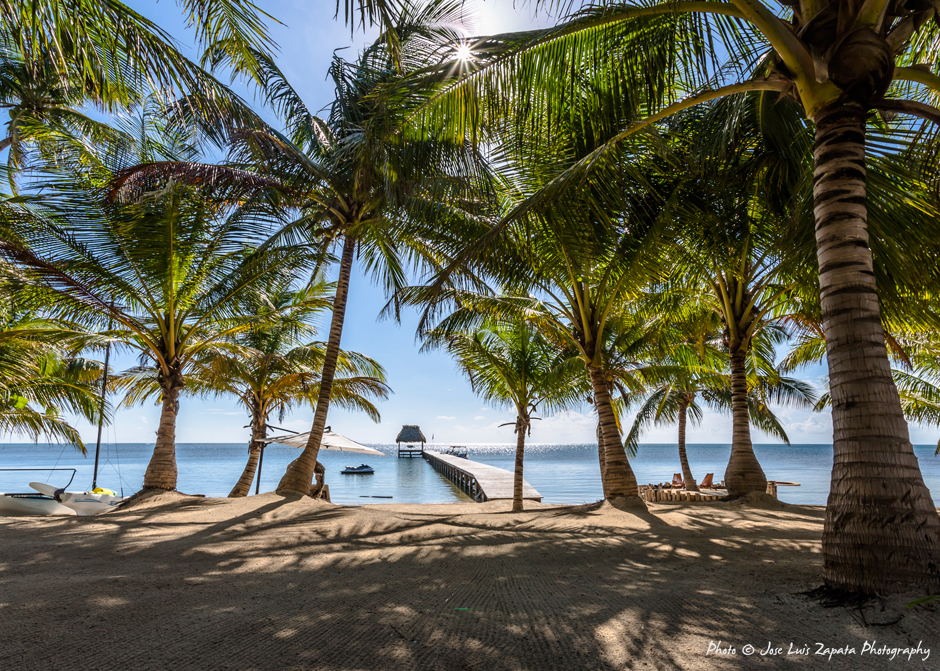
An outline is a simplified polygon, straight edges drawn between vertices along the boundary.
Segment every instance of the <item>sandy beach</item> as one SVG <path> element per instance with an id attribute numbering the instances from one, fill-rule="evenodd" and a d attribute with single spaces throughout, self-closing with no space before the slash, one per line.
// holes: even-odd
<path id="1" fill-rule="evenodd" d="M 602 504 L 562 507 L 534 504 L 525 513 L 510 513 L 508 500 L 481 504 L 340 506 L 267 494 L 235 500 L 190 498 L 168 493 L 134 507 L 93 518 L 0 518 L 0 669 L 482 669 L 560 669 L 935 668 L 940 658 L 940 606 L 905 607 L 917 594 L 897 596 L 862 609 L 824 608 L 799 593 L 819 585 L 823 507 L 776 504 L 656 504 L 639 516 Z M 866 642 L 881 648 L 930 647 L 930 656 L 865 652 Z M 818 644 L 842 653 L 820 655 Z"/>

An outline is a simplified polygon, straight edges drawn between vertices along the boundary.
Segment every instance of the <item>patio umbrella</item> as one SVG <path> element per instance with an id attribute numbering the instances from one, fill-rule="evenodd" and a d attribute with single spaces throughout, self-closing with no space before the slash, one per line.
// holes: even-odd
<path id="1" fill-rule="evenodd" d="M 370 454 L 381 456 L 388 456 L 379 451 L 360 444 L 332 431 L 327 427 L 324 431 L 321 442 L 321 449 Z M 282 444 L 297 448 L 305 448 L 310 432 L 279 436 L 265 439 L 264 443 L 273 443 Z M 256 496 L 259 492 L 264 450 L 264 445 L 262 445 L 256 477 Z"/>
<path id="2" fill-rule="evenodd" d="M 382 452 L 363 445 L 329 430 L 324 430 L 321 442 L 321 449 L 368 454 L 382 456 L 387 456 Z M 285 436 L 278 436 L 265 439 L 269 443 L 277 443 L 299 448 L 305 447 L 309 436 L 309 432 Z"/>

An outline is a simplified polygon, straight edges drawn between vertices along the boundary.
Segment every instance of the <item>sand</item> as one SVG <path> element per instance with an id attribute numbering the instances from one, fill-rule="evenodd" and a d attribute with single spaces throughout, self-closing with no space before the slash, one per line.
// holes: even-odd
<path id="1" fill-rule="evenodd" d="M 901 595 L 862 609 L 826 608 L 798 593 L 820 585 L 822 507 L 750 504 L 651 504 L 648 513 L 622 512 L 604 504 L 564 508 L 532 503 L 526 513 L 509 513 L 509 502 L 346 507 L 267 494 L 237 500 L 186 498 L 171 493 L 96 518 L 0 518 L 0 669 L 240 669 L 481 669 L 719 669 L 782 668 L 835 669 L 940 668 L 940 603 L 909 609 L 905 605 L 919 594 Z M 866 641 L 877 646 L 930 648 L 930 656 L 880 656 L 863 651 Z M 817 655 L 817 642 L 845 654 Z M 760 655 L 769 642 L 782 651 Z M 716 655 L 719 646 L 736 654 Z M 785 654 L 804 647 L 809 654 Z"/>

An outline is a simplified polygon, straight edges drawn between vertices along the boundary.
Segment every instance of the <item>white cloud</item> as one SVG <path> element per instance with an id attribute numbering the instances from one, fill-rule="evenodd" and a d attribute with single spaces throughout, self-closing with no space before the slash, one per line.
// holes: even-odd
<path id="1" fill-rule="evenodd" d="M 478 420 L 483 420 L 487 419 L 483 416 L 475 416 L 474 419 L 475 420 L 480 421 Z"/>
<path id="2" fill-rule="evenodd" d="M 785 428 L 788 433 L 799 434 L 824 434 L 831 437 L 833 431 L 831 413 L 815 413 L 807 417 L 803 422 L 785 423 Z"/>
<path id="3" fill-rule="evenodd" d="M 455 420 L 456 418 L 457 417 L 449 416 L 438 416 L 435 418 L 443 420 Z"/>

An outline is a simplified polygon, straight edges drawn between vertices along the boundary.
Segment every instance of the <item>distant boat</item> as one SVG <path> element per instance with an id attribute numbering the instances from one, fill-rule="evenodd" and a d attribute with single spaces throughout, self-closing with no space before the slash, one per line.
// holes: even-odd
<path id="1" fill-rule="evenodd" d="M 344 470 L 341 471 L 342 474 L 373 474 L 375 469 L 365 464 L 361 464 L 360 466 L 356 467 L 347 466 Z"/>
<path id="2" fill-rule="evenodd" d="M 468 448 L 464 446 L 452 445 L 446 450 L 442 454 L 468 459 Z"/>

